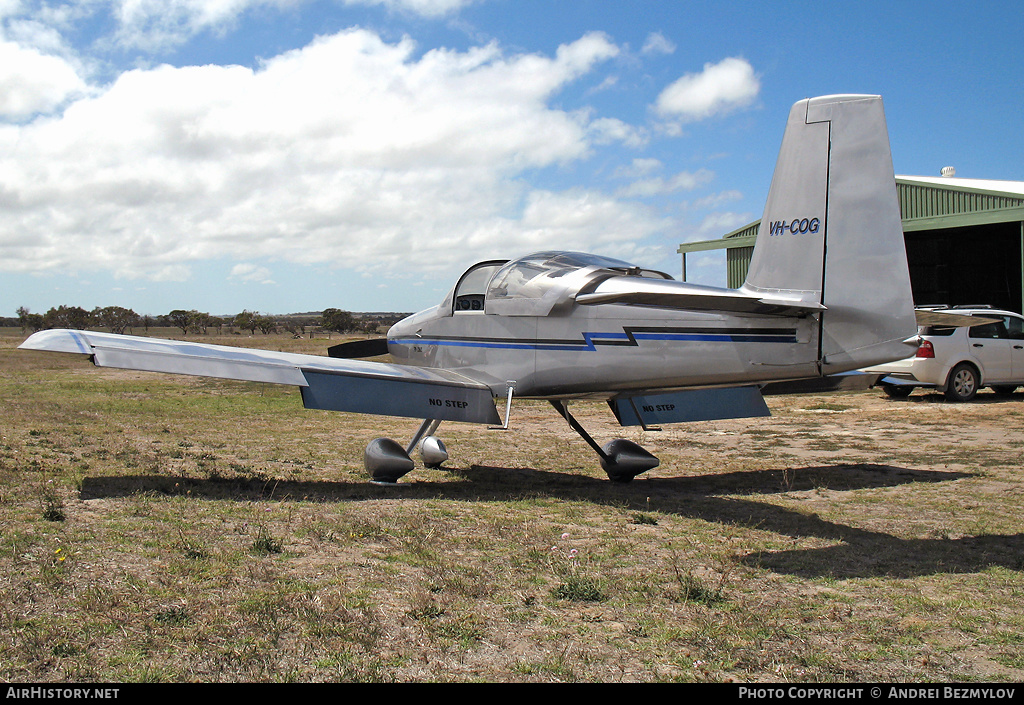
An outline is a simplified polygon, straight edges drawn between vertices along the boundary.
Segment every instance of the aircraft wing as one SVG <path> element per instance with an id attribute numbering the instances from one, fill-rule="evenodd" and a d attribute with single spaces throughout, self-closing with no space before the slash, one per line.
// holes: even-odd
<path id="1" fill-rule="evenodd" d="M 706 310 L 785 315 L 804 315 L 826 309 L 819 302 L 775 297 L 741 289 L 735 290 L 691 284 L 677 281 L 631 277 L 612 277 L 600 283 L 592 292 L 576 295 L 576 303 L 583 305 L 592 305 L 612 303 L 623 304 L 635 304 L 682 310 Z"/>
<path id="2" fill-rule="evenodd" d="M 647 394 L 621 394 L 610 399 L 608 404 L 621 426 L 654 426 L 660 424 L 770 416 L 770 412 L 757 386 L 747 386 L 683 390 L 674 392 Z"/>
<path id="3" fill-rule="evenodd" d="M 500 424 L 490 388 L 485 384 L 454 372 L 391 364 L 179 341 L 72 330 L 48 330 L 33 334 L 19 347 L 25 349 L 88 355 L 97 366 L 299 386 L 305 408 L 430 419 Z"/>

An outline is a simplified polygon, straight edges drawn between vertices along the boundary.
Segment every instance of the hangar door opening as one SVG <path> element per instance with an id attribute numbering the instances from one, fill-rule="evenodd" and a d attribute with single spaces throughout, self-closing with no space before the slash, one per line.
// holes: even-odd
<path id="1" fill-rule="evenodd" d="M 1022 234 L 1020 221 L 904 233 L 912 288 L 915 304 L 983 304 L 1022 313 Z"/>

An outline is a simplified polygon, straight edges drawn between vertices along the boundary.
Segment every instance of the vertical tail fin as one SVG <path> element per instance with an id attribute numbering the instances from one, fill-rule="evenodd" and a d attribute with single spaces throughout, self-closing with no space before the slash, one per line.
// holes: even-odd
<path id="1" fill-rule="evenodd" d="M 743 291 L 826 306 L 819 319 L 818 360 L 823 375 L 905 357 L 909 349 L 901 342 L 917 332 L 889 142 L 880 96 L 838 95 L 799 101 L 791 111 Z"/>

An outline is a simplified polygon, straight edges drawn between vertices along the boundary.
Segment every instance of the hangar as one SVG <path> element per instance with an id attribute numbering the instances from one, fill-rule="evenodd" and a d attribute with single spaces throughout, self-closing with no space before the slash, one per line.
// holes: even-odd
<path id="1" fill-rule="evenodd" d="M 946 166 L 941 177 L 897 176 L 896 182 L 915 304 L 986 304 L 1024 314 L 1024 182 L 981 180 L 954 177 L 952 168 Z M 742 284 L 748 269 L 760 221 L 755 221 L 716 240 L 686 243 L 679 245 L 685 281 L 687 253 L 725 249 L 728 287 L 736 288 Z"/>

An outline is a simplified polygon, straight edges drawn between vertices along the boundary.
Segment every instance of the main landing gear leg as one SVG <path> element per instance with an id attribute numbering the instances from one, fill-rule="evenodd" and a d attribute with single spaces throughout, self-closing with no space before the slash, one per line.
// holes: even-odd
<path id="1" fill-rule="evenodd" d="M 444 443 L 433 435 L 442 421 L 434 419 L 425 419 L 406 448 L 402 448 L 396 441 L 386 438 L 379 438 L 372 441 L 367 447 L 364 454 L 364 464 L 373 484 L 394 485 L 403 476 L 413 469 L 415 464 L 410 455 L 419 443 L 420 453 L 426 467 L 433 468 L 438 467 L 449 458 Z"/>
<path id="2" fill-rule="evenodd" d="M 608 475 L 609 479 L 616 482 L 629 482 L 637 475 L 658 466 L 659 459 L 634 442 L 621 438 L 615 439 L 607 443 L 603 447 L 598 444 L 569 412 L 567 402 L 560 400 L 550 400 L 551 405 L 560 413 L 573 430 L 597 452 L 602 467 Z"/>
<path id="3" fill-rule="evenodd" d="M 420 443 L 420 454 L 425 466 L 429 468 L 436 468 L 449 458 L 444 443 L 438 438 L 433 435 L 441 423 L 441 420 L 433 419 L 427 419 L 422 424 L 406 448 L 406 453 L 411 454 L 422 436 L 422 443 Z"/>

